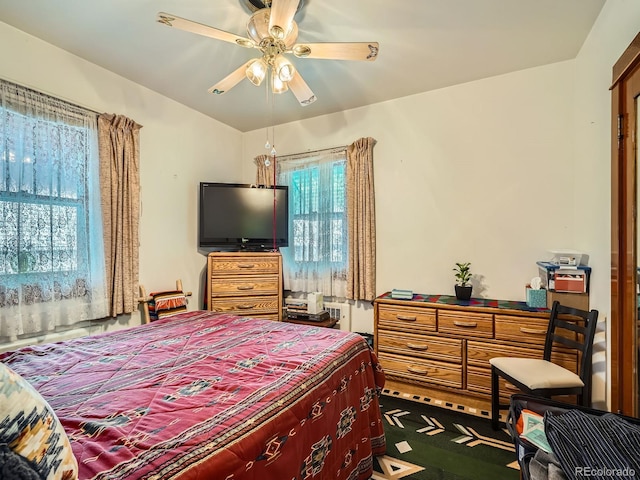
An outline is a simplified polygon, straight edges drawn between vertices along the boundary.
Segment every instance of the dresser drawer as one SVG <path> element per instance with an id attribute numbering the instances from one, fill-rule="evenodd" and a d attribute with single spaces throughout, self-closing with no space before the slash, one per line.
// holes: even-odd
<path id="1" fill-rule="evenodd" d="M 378 328 L 407 332 L 422 331 L 436 332 L 436 310 L 431 308 L 422 308 L 406 306 L 388 305 L 378 305 Z"/>
<path id="2" fill-rule="evenodd" d="M 489 359 L 496 357 L 513 357 L 543 359 L 543 348 L 529 348 L 510 345 L 490 344 L 470 340 L 467 343 L 467 364 L 479 367 L 490 371 L 490 366 Z M 573 353 L 563 352 L 552 352 L 552 361 L 574 372 L 577 370 L 577 354 Z"/>
<path id="3" fill-rule="evenodd" d="M 437 315 L 438 327 L 438 332 L 465 338 L 472 337 L 493 338 L 493 315 L 483 313 L 456 311 L 448 311 L 440 310 Z"/>
<path id="4" fill-rule="evenodd" d="M 422 358 L 452 362 L 460 364 L 462 361 L 462 340 L 458 339 L 452 339 L 426 335 L 414 335 L 407 333 L 400 334 L 395 332 L 383 330 L 378 330 L 378 350 L 382 351 L 413 358 Z"/>
<path id="5" fill-rule="evenodd" d="M 495 314 L 495 339 L 500 340 L 544 346 L 549 321 L 546 319 L 511 316 L 507 316 Z M 576 340 L 576 333 L 562 328 L 558 333 L 568 338 Z"/>
<path id="6" fill-rule="evenodd" d="M 218 257 L 210 258 L 211 276 L 226 275 L 242 275 L 279 274 L 279 257 L 273 255 L 264 257 L 258 256 L 245 255 L 241 257 L 235 256 L 226 257 L 222 256 Z"/>
<path id="7" fill-rule="evenodd" d="M 280 284 L 278 275 L 264 276 L 253 276 L 237 275 L 223 278 L 217 278 L 213 277 L 211 280 L 211 294 L 213 297 L 218 296 L 248 296 L 278 294 Z"/>
<path id="8" fill-rule="evenodd" d="M 489 359 L 496 357 L 510 357 L 533 358 L 543 358 L 543 348 L 528 348 L 509 345 L 492 344 L 484 342 L 469 340 L 467 343 L 467 364 L 477 366 L 489 370 L 490 368 Z"/>
<path id="9" fill-rule="evenodd" d="M 498 340 L 503 340 L 539 346 L 544 346 L 548 324 L 548 320 L 545 319 L 513 316 L 507 316 L 495 314 L 495 338 Z"/>
<path id="10" fill-rule="evenodd" d="M 467 390 L 483 395 L 487 400 L 491 400 L 491 372 L 471 366 L 467 370 Z M 522 393 L 517 387 L 501 377 L 499 379 L 499 388 L 501 403 L 508 404 L 511 396 L 518 393 Z M 576 395 L 557 397 L 560 401 L 569 403 L 576 404 L 577 400 Z"/>
<path id="11" fill-rule="evenodd" d="M 242 316 L 253 316 L 256 314 L 273 314 L 277 316 L 279 310 L 278 305 L 278 296 L 251 296 L 253 297 L 230 298 L 212 298 L 209 310 L 222 313 L 230 313 Z"/>
<path id="12" fill-rule="evenodd" d="M 380 352 L 378 357 L 383 368 L 386 376 L 409 380 L 413 382 L 428 383 L 457 388 L 462 388 L 462 366 L 458 364 L 454 364 L 423 359 L 413 359 Z"/>
<path id="13" fill-rule="evenodd" d="M 491 394 L 491 374 L 490 370 L 469 366 L 467 370 L 467 389 L 470 391 L 483 394 L 490 398 Z M 507 403 L 511 395 L 522 392 L 518 388 L 501 377 L 499 379 L 499 386 L 500 396 L 503 402 Z"/>

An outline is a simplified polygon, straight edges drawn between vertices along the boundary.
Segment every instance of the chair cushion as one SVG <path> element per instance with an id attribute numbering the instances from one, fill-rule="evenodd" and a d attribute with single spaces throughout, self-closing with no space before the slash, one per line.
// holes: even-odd
<path id="1" fill-rule="evenodd" d="M 568 388 L 585 386 L 583 382 L 578 375 L 556 364 L 540 359 L 517 358 L 511 357 L 495 357 L 490 360 L 491 365 L 507 375 L 516 379 L 532 390 L 564 387 Z"/>
<path id="2" fill-rule="evenodd" d="M 0 361 L 0 444 L 6 445 L 8 449 L 19 457 L 7 455 L 6 450 L 3 457 L 4 469 L 20 469 L 24 475 L 29 466 L 38 473 L 38 478 L 49 480 L 60 479 L 68 480 L 77 479 L 78 472 L 77 461 L 73 455 L 70 443 L 65 431 L 55 413 L 43 397 L 23 378 Z M 20 456 L 25 462 L 17 460 Z M 25 474 L 24 478 L 30 478 Z"/>

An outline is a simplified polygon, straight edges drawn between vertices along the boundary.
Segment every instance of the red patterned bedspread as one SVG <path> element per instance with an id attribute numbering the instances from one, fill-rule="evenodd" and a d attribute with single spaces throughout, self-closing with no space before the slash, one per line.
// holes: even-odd
<path id="1" fill-rule="evenodd" d="M 367 479 L 371 477 L 373 456 L 385 453 L 385 442 L 377 396 L 385 377 L 373 353 L 361 336 L 331 329 L 200 312 L 190 312 L 142 326 L 58 343 L 30 347 L 2 355 L 0 359 L 32 383 L 53 407 L 69 435 L 82 479 L 226 480 Z"/>

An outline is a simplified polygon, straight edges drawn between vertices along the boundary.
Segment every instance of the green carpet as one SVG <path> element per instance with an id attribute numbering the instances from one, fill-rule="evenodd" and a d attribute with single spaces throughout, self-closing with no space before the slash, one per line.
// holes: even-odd
<path id="1" fill-rule="evenodd" d="M 519 473 L 515 451 L 509 435 L 504 431 L 492 431 L 489 419 L 402 398 L 398 396 L 381 395 L 380 400 L 387 446 L 387 456 L 376 458 L 372 480 L 396 479 L 413 480 L 519 480 Z"/>

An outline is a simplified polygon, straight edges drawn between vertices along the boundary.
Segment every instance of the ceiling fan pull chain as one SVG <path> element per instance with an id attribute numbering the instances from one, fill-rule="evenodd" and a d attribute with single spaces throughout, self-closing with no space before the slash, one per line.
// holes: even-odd
<path id="1" fill-rule="evenodd" d="M 272 91 L 271 96 L 271 122 L 270 120 L 272 131 L 271 136 L 272 148 L 270 153 L 274 160 L 277 153 L 275 145 L 275 134 L 274 115 L 275 95 Z M 275 73 L 272 67 L 271 72 L 272 79 Z"/>
<path id="2" fill-rule="evenodd" d="M 267 104 L 267 108 L 269 105 L 269 91 L 268 82 L 265 82 L 265 99 Z M 267 126 L 266 132 L 266 136 L 265 149 L 268 150 L 272 147 L 269 141 L 269 131 Z M 271 161 L 267 160 L 265 162 L 266 166 L 270 166 L 270 162 Z"/>

